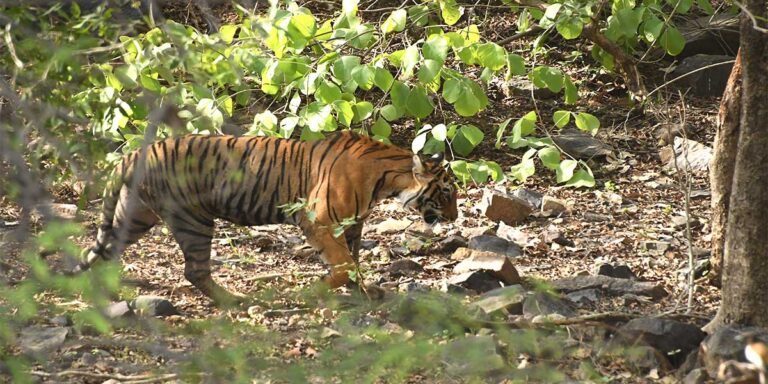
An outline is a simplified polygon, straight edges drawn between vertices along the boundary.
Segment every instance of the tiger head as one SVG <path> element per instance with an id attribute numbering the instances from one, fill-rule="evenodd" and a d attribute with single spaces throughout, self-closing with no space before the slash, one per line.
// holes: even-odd
<path id="1" fill-rule="evenodd" d="M 454 179 L 443 164 L 443 154 L 439 153 L 423 160 L 419 155 L 413 155 L 413 174 L 416 185 L 406 190 L 402 200 L 405 207 L 418 210 L 427 223 L 433 224 L 439 221 L 452 221 L 458 218 L 457 199 L 457 190 Z"/>

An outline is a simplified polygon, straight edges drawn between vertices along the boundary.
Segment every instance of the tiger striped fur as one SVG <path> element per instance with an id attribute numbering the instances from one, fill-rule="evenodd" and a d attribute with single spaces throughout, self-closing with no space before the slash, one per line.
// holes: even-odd
<path id="1" fill-rule="evenodd" d="M 332 288 L 350 283 L 348 272 L 354 268 L 359 250 L 363 223 L 378 201 L 395 196 L 407 207 L 418 210 L 427 222 L 457 218 L 456 191 L 453 179 L 445 169 L 440 155 L 423 159 L 406 150 L 346 131 L 315 142 L 276 138 L 191 135 L 157 142 L 144 149 L 127 154 L 116 168 L 105 190 L 100 225 L 95 243 L 77 270 L 87 270 L 97 259 L 115 259 L 131 244 L 135 242 L 161 219 L 165 221 L 184 254 L 186 279 L 217 303 L 239 299 L 218 285 L 211 277 L 210 256 L 215 217 L 243 225 L 286 223 L 301 227 L 310 245 L 314 247 L 331 269 L 325 280 Z M 344 239 L 334 238 L 334 229 L 346 218 L 354 218 L 355 224 L 345 229 Z M 279 206 L 295 203 L 301 199 L 309 203 L 307 208 L 290 213 Z M 315 211 L 316 219 L 308 220 L 307 210 Z"/>

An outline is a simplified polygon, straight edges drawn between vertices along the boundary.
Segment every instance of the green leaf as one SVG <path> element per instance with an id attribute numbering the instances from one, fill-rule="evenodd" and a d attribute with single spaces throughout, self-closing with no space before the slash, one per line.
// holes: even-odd
<path id="1" fill-rule="evenodd" d="M 450 166 L 453 173 L 462 184 L 466 184 L 470 179 L 471 181 L 471 176 L 468 170 L 466 161 L 460 160 L 457 160 L 450 162 Z"/>
<path id="2" fill-rule="evenodd" d="M 458 130 L 451 144 L 455 152 L 462 156 L 466 156 L 481 142 L 484 137 L 484 133 L 479 129 L 472 125 L 463 125 Z"/>
<path id="3" fill-rule="evenodd" d="M 548 146 L 538 150 L 538 155 L 541 160 L 543 165 L 549 169 L 553 170 L 557 169 L 560 164 L 560 151 L 553 146 Z"/>
<path id="4" fill-rule="evenodd" d="M 507 53 L 505 49 L 497 44 L 491 42 L 491 43 L 480 44 L 477 48 L 476 55 L 480 64 L 485 67 L 495 71 L 500 70 L 507 62 Z"/>
<path id="5" fill-rule="evenodd" d="M 336 129 L 335 121 L 331 115 L 333 109 L 331 105 L 325 105 L 315 102 L 308 105 L 303 111 L 303 117 L 309 130 L 313 132 L 332 131 Z"/>
<path id="6" fill-rule="evenodd" d="M 561 183 L 565 182 L 569 180 L 573 177 L 574 171 L 578 163 L 577 161 L 570 159 L 565 159 L 560 162 L 556 169 L 556 179 L 557 183 Z"/>
<path id="7" fill-rule="evenodd" d="M 308 40 L 314 37 L 317 27 L 315 17 L 310 14 L 296 14 L 291 17 L 288 27 L 288 32 L 294 40 Z"/>
<path id="8" fill-rule="evenodd" d="M 505 177 L 503 170 L 499 164 L 493 161 L 484 161 L 485 165 L 487 166 L 490 173 L 492 179 L 496 182 L 503 181 Z"/>
<path id="9" fill-rule="evenodd" d="M 457 23 L 461 17 L 463 13 L 463 7 L 460 7 L 457 5 L 455 0 L 443 0 L 439 2 L 441 11 L 441 15 L 444 21 L 448 26 L 453 25 Z"/>
<path id="10" fill-rule="evenodd" d="M 388 121 L 394 121 L 400 118 L 401 114 L 398 110 L 394 105 L 389 104 L 383 107 L 379 110 L 380 115 L 385 119 Z"/>
<path id="11" fill-rule="evenodd" d="M 411 90 L 407 100 L 406 109 L 410 114 L 419 119 L 423 119 L 424 117 L 428 116 L 435 110 L 431 100 L 422 86 L 416 86 Z"/>
<path id="12" fill-rule="evenodd" d="M 118 79 L 121 84 L 121 90 L 123 85 L 124 86 L 129 89 L 134 88 L 139 84 L 135 81 L 138 79 L 139 73 L 138 68 L 133 64 L 128 64 L 121 66 L 117 67 L 114 71 L 114 76 Z"/>
<path id="13" fill-rule="evenodd" d="M 391 126 L 384 118 L 380 117 L 376 121 L 371 128 L 371 130 L 374 135 L 386 138 L 391 135 Z"/>
<path id="14" fill-rule="evenodd" d="M 371 116 L 373 111 L 373 107 L 372 103 L 365 101 L 358 102 L 353 106 L 354 112 L 354 122 L 359 122 L 366 119 Z"/>
<path id="15" fill-rule="evenodd" d="M 429 21 L 429 8 L 425 5 L 416 5 L 409 8 L 407 12 L 409 17 L 414 25 L 420 27 L 424 27 Z"/>
<path id="16" fill-rule="evenodd" d="M 433 127 L 431 131 L 432 137 L 436 140 L 441 141 L 445 141 L 447 136 L 447 127 L 443 124 L 438 124 Z"/>
<path id="17" fill-rule="evenodd" d="M 401 72 L 399 78 L 403 80 L 410 78 L 413 74 L 413 70 L 415 66 L 419 61 L 419 51 L 417 45 L 411 45 L 405 50 L 403 55 L 401 65 Z"/>
<path id="18" fill-rule="evenodd" d="M 422 54 L 424 59 L 433 60 L 441 63 L 445 61 L 449 47 L 449 44 L 447 38 L 441 35 L 431 35 L 427 40 L 422 47 Z"/>
<path id="19" fill-rule="evenodd" d="M 407 16 L 407 11 L 403 9 L 394 10 L 381 26 L 381 31 L 385 34 L 393 32 L 400 32 L 405 29 Z"/>
<path id="20" fill-rule="evenodd" d="M 315 93 L 315 98 L 319 101 L 325 104 L 330 104 L 336 101 L 341 99 L 342 91 L 334 84 L 328 81 L 323 81 L 317 89 Z"/>
<path id="21" fill-rule="evenodd" d="M 369 90 L 373 87 L 374 83 L 374 72 L 368 65 L 362 65 L 355 68 L 352 73 L 352 77 L 355 82 L 364 90 Z"/>
<path id="22" fill-rule="evenodd" d="M 564 75 L 562 71 L 556 68 L 545 66 L 540 66 L 533 69 L 529 75 L 536 86 L 540 88 L 546 88 L 554 93 L 558 93 L 563 88 L 564 82 Z"/>
<path id="23" fill-rule="evenodd" d="M 521 75 L 525 74 L 525 63 L 523 57 L 513 53 L 507 54 L 507 73 L 505 77 L 508 79 L 513 75 Z"/>
<path id="24" fill-rule="evenodd" d="M 579 17 L 571 17 L 556 23 L 556 29 L 561 36 L 567 40 L 575 39 L 580 36 L 583 29 L 583 23 Z"/>
<path id="25" fill-rule="evenodd" d="M 355 68 L 359 66 L 361 61 L 360 57 L 356 56 L 343 56 L 335 61 L 333 65 L 332 70 L 334 76 L 342 82 L 346 82 L 352 79 L 352 73 Z"/>
<path id="26" fill-rule="evenodd" d="M 204 119 L 198 119 L 203 129 L 207 129 L 218 130 L 223 124 L 223 114 L 216 106 L 215 100 L 207 98 L 202 98 L 196 106 L 196 111 Z"/>
<path id="27" fill-rule="evenodd" d="M 581 130 L 588 132 L 594 136 L 597 132 L 600 126 L 599 120 L 593 115 L 583 112 L 581 112 L 576 115 L 575 122 L 576 126 Z"/>
<path id="28" fill-rule="evenodd" d="M 575 104 L 579 97 L 578 94 L 578 90 L 569 77 L 565 77 L 565 85 L 564 100 L 566 104 Z"/>
<path id="29" fill-rule="evenodd" d="M 238 27 L 237 25 L 228 24 L 222 25 L 219 29 L 219 33 L 221 40 L 227 44 L 231 44 L 234 39 L 234 36 L 237 31 Z"/>
<path id="30" fill-rule="evenodd" d="M 583 187 L 591 188 L 595 186 L 595 181 L 594 176 L 589 168 L 586 169 L 588 170 L 580 169 L 574 173 L 573 177 L 566 183 L 566 186 L 572 187 L 576 188 Z"/>
<path id="31" fill-rule="evenodd" d="M 510 177 L 511 176 L 521 183 L 525 182 L 527 178 L 535 174 L 535 164 L 532 157 L 537 153 L 537 149 L 529 149 L 524 155 L 520 163 L 516 165 L 511 167 Z"/>
<path id="32" fill-rule="evenodd" d="M 548 5 L 546 9 L 544 14 L 544 18 L 548 19 L 553 21 L 556 20 L 558 14 L 562 6 L 562 4 L 558 3 L 555 3 Z"/>
<path id="33" fill-rule="evenodd" d="M 152 77 L 145 75 L 141 75 L 140 78 L 140 82 L 143 87 L 148 90 L 153 92 L 160 93 L 161 90 L 161 86 L 158 80 Z"/>
<path id="34" fill-rule="evenodd" d="M 280 133 L 283 138 L 290 138 L 293 132 L 299 121 L 299 116 L 290 116 L 283 118 L 280 122 Z"/>
<path id="35" fill-rule="evenodd" d="M 423 149 L 427 139 L 427 135 L 428 134 L 425 133 L 418 135 L 415 138 L 412 143 L 412 148 L 411 148 L 413 153 L 418 153 Z"/>
<path id="36" fill-rule="evenodd" d="M 442 67 L 442 63 L 434 60 L 428 59 L 424 60 L 418 71 L 418 77 L 421 82 L 425 83 L 429 83 L 433 81 L 439 74 Z"/>
<path id="37" fill-rule="evenodd" d="M 355 113 L 351 103 L 345 100 L 336 100 L 332 105 L 337 114 L 337 118 L 340 123 L 345 126 L 349 127 L 354 119 Z"/>
<path id="38" fill-rule="evenodd" d="M 664 28 L 664 22 L 652 13 L 649 13 L 649 15 L 643 23 L 642 27 L 642 31 L 643 37 L 647 43 L 654 43 L 661 35 L 662 31 Z"/>
<path id="39" fill-rule="evenodd" d="M 711 0 L 697 0 L 697 4 L 700 9 L 708 15 L 713 15 L 715 12 L 714 8 L 713 8 Z"/>
<path id="40" fill-rule="evenodd" d="M 508 118 L 497 126 L 495 148 L 499 149 L 500 147 L 501 149 L 501 142 L 505 131 L 508 125 L 511 121 L 511 118 Z"/>
<path id="41" fill-rule="evenodd" d="M 553 116 L 553 120 L 554 122 L 556 127 L 561 128 L 562 128 L 568 124 L 570 120 L 571 114 L 569 111 L 557 110 L 559 111 L 554 112 Z"/>
<path id="42" fill-rule="evenodd" d="M 678 29 L 670 25 L 663 33 L 658 41 L 662 48 L 664 48 L 667 53 L 673 56 L 675 56 L 681 53 L 685 45 L 685 40 L 683 36 Z"/>
<path id="43" fill-rule="evenodd" d="M 385 92 L 388 92 L 392 86 L 394 79 L 391 73 L 386 69 L 378 67 L 374 69 L 374 79 L 373 81 L 375 85 Z"/>
<path id="44" fill-rule="evenodd" d="M 407 111 L 406 107 L 408 102 L 408 98 L 411 91 L 409 87 L 403 83 L 399 81 L 394 81 L 390 92 L 391 100 L 393 105 L 400 111 Z"/>

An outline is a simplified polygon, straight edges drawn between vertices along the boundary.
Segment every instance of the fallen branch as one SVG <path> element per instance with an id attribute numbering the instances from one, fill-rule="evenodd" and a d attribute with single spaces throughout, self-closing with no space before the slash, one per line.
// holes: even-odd
<path id="1" fill-rule="evenodd" d="M 317 276 L 323 276 L 327 274 L 326 272 L 316 271 L 297 271 L 293 272 L 273 273 L 265 274 L 249 277 L 242 280 L 246 282 L 261 281 L 268 281 L 286 277 L 289 276 L 303 277 L 308 276 L 312 277 Z"/>
<path id="2" fill-rule="evenodd" d="M 101 379 L 108 380 L 112 379 L 121 381 L 125 383 L 146 383 L 173 380 L 178 378 L 178 374 L 167 374 L 157 375 L 153 374 L 135 375 L 125 375 L 117 373 L 96 373 L 87 371 L 75 370 L 67 370 L 55 373 L 50 373 L 42 371 L 37 371 L 33 370 L 29 374 L 36 376 L 47 378 L 55 378 L 59 379 L 74 376 L 78 376 L 96 379 Z"/>

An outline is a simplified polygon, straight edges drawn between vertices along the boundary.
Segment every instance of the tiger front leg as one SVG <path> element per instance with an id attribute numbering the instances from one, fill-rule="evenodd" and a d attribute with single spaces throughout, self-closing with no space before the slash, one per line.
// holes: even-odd
<path id="1" fill-rule="evenodd" d="M 351 282 L 350 273 L 357 271 L 357 263 L 353 258 L 347 245 L 347 241 L 343 236 L 335 237 L 332 230 L 319 224 L 307 226 L 305 232 L 309 244 L 317 250 L 320 254 L 321 259 L 330 266 L 330 273 L 324 278 L 324 282 L 331 288 L 337 288 L 343 286 L 351 286 L 358 285 L 363 292 L 370 298 L 376 300 L 383 298 L 384 292 L 382 289 L 373 285 L 363 285 L 362 278 L 358 273 L 356 282 Z"/>

